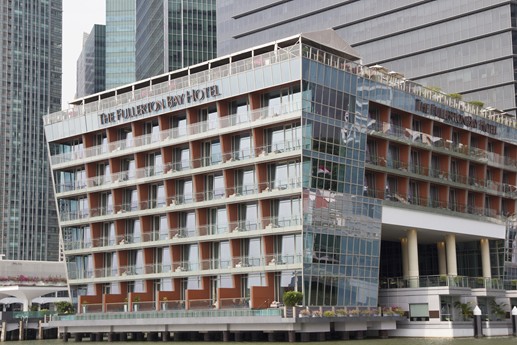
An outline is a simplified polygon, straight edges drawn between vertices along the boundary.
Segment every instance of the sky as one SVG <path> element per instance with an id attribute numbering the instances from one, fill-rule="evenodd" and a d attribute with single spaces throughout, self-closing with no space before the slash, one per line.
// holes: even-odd
<path id="1" fill-rule="evenodd" d="M 68 108 L 68 102 L 74 99 L 76 88 L 76 63 L 82 49 L 83 33 L 89 33 L 94 24 L 105 24 L 105 0 L 63 0 L 63 75 L 62 108 Z"/>

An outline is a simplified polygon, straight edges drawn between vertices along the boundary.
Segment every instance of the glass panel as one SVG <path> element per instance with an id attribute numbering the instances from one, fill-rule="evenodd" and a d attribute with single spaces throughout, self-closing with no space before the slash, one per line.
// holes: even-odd
<path id="1" fill-rule="evenodd" d="M 157 188 L 156 202 L 158 207 L 164 206 L 166 204 L 165 191 L 164 186 L 162 185 L 158 185 Z"/>
<path id="2" fill-rule="evenodd" d="M 219 243 L 219 251 L 220 255 L 219 256 L 220 264 L 220 268 L 230 268 L 231 266 L 230 244 L 229 241 L 223 241 Z"/>
<path id="3" fill-rule="evenodd" d="M 180 170 L 184 170 L 189 169 L 190 165 L 190 158 L 189 149 L 182 149 L 180 153 Z"/>
<path id="4" fill-rule="evenodd" d="M 214 142 L 211 144 L 210 153 L 210 158 L 212 166 L 214 164 L 220 163 L 222 160 L 222 155 L 221 144 L 217 141 L 218 142 Z"/>
<path id="5" fill-rule="evenodd" d="M 251 266 L 259 266 L 261 262 L 261 257 L 262 253 L 261 246 L 261 239 L 259 238 L 251 238 L 250 240 L 249 238 L 248 257 L 248 264 Z"/>
<path id="6" fill-rule="evenodd" d="M 168 239 L 168 226 L 167 217 L 165 216 L 160 216 L 159 225 L 159 236 L 160 240 Z"/>
<path id="7" fill-rule="evenodd" d="M 228 222 L 226 208 L 222 207 L 224 208 L 219 208 L 217 209 L 216 218 L 216 233 L 220 234 L 223 233 L 227 232 L 228 228 Z"/>

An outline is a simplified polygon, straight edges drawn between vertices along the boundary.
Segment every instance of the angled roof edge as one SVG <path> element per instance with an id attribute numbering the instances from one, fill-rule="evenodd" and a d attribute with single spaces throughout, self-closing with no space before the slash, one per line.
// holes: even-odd
<path id="1" fill-rule="evenodd" d="M 351 47 L 349 43 L 344 40 L 332 29 L 327 29 L 325 30 L 312 32 L 302 33 L 301 32 L 300 37 L 304 40 L 308 40 L 314 43 L 319 44 L 326 47 L 341 53 L 340 55 L 344 54 L 344 57 L 350 60 L 360 60 L 361 58 L 359 54 L 355 49 Z"/>

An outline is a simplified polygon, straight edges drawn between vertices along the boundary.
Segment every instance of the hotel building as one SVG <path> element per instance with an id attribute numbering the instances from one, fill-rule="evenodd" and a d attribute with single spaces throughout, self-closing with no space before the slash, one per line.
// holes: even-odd
<path id="1" fill-rule="evenodd" d="M 412 321 L 460 319 L 454 304 L 472 301 L 492 316 L 495 303 L 513 304 L 509 283 L 516 278 L 517 255 L 512 252 L 516 230 L 507 219 L 516 212 L 517 158 L 516 123 L 387 72 L 359 65 L 357 53 L 331 30 L 321 32 L 302 34 L 80 99 L 71 104 L 71 108 L 44 118 L 71 291 L 84 312 L 122 312 L 137 305 L 139 310 L 268 308 L 288 291 L 303 291 L 305 307 L 371 307 L 399 305 Z"/>

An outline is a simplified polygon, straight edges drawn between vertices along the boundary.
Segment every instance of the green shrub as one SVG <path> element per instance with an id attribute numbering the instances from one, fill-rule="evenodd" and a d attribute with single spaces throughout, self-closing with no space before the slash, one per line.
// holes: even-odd
<path id="1" fill-rule="evenodd" d="M 323 314 L 324 317 L 335 317 L 336 315 L 337 314 L 333 311 L 325 311 Z"/>
<path id="2" fill-rule="evenodd" d="M 482 108 L 484 106 L 484 102 L 476 100 L 472 100 L 474 101 L 469 101 L 468 103 Z"/>
<path id="3" fill-rule="evenodd" d="M 292 307 L 302 302 L 303 300 L 303 295 L 301 292 L 295 291 L 289 291 L 283 294 L 283 301 L 286 306 L 288 307 Z"/>
<path id="4" fill-rule="evenodd" d="M 55 304 L 58 314 L 71 314 L 75 313 L 75 310 L 73 304 L 69 302 L 65 301 L 60 301 L 62 302 L 56 302 Z"/>
<path id="5" fill-rule="evenodd" d="M 451 93 L 447 95 L 452 98 L 457 100 L 461 100 L 463 96 L 461 94 L 457 93 Z"/>

